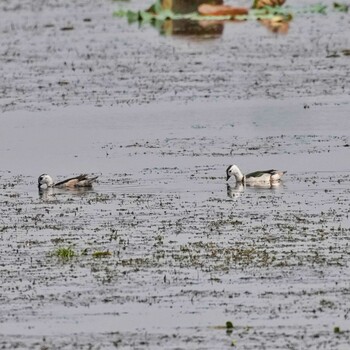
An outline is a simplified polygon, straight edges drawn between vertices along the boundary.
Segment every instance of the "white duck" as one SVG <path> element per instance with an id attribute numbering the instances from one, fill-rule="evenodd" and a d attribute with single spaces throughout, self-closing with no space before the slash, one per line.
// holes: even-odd
<path id="1" fill-rule="evenodd" d="M 226 181 L 228 181 L 231 176 L 235 177 L 237 183 L 249 185 L 260 184 L 258 183 L 264 184 L 268 184 L 268 183 L 272 184 L 280 181 L 282 176 L 287 172 L 285 171 L 280 171 L 272 169 L 268 170 L 257 171 L 244 175 L 236 165 L 232 165 L 227 168 L 226 173 L 227 176 Z"/>
<path id="2" fill-rule="evenodd" d="M 47 174 L 43 174 L 39 176 L 38 181 L 38 185 L 39 189 L 44 188 L 56 187 L 57 188 L 67 188 L 88 187 L 92 187 L 93 182 L 98 178 L 98 176 L 89 178 L 86 174 L 82 174 L 78 176 L 66 179 L 55 184 L 51 176 Z"/>

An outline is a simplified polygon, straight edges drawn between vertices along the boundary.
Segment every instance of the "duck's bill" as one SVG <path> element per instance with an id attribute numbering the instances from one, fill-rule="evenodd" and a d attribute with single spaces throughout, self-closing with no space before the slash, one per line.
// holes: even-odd
<path id="1" fill-rule="evenodd" d="M 226 180 L 227 182 L 229 180 L 231 176 L 229 175 L 227 175 Z"/>

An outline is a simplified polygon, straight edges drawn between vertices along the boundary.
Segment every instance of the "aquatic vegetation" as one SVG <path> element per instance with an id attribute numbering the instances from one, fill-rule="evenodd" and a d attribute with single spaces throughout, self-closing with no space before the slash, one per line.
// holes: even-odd
<path id="1" fill-rule="evenodd" d="M 234 20 L 243 21 L 250 20 L 273 21 L 276 27 L 277 23 L 288 22 L 296 15 L 311 13 L 326 14 L 329 9 L 328 5 L 320 4 L 316 4 L 308 6 L 282 6 L 285 0 L 255 0 L 251 9 L 245 13 L 234 15 L 207 15 L 198 11 L 187 13 L 176 13 L 171 8 L 163 7 L 162 2 L 158 1 L 148 9 L 135 11 L 130 10 L 120 9 L 114 12 L 114 16 L 119 17 L 125 17 L 130 24 L 135 22 L 144 23 L 149 23 L 157 27 L 166 21 L 182 21 L 184 20 L 196 22 L 213 22 Z M 333 10 L 348 12 L 348 5 L 339 3 L 333 3 Z"/>
<path id="2" fill-rule="evenodd" d="M 349 5 L 344 3 L 342 3 L 334 2 L 333 4 L 333 8 L 338 11 L 341 12 L 348 12 L 349 10 Z"/>
<path id="3" fill-rule="evenodd" d="M 92 256 L 95 258 L 107 257 L 112 255 L 113 254 L 109 251 L 97 251 L 93 253 L 92 252 Z"/>
<path id="4" fill-rule="evenodd" d="M 231 321 L 227 321 L 226 324 L 226 329 L 233 329 L 234 327 L 232 322 Z"/>
<path id="5" fill-rule="evenodd" d="M 63 260 L 68 260 L 74 257 L 76 254 L 72 248 L 70 247 L 59 247 L 53 254 L 53 255 Z"/>
<path id="6" fill-rule="evenodd" d="M 336 326 L 336 328 L 335 326 L 333 330 L 335 334 L 339 334 L 342 333 L 342 332 L 339 326 Z"/>
<path id="7" fill-rule="evenodd" d="M 292 16 L 290 8 L 274 7 L 267 6 L 259 9 L 251 9 L 248 13 L 234 16 L 228 15 L 203 15 L 197 12 L 182 14 L 178 14 L 169 9 L 165 9 L 160 8 L 155 11 L 144 10 L 134 11 L 121 9 L 114 12 L 114 16 L 119 17 L 125 17 L 130 24 L 136 22 L 145 23 L 158 24 L 167 20 L 175 20 L 204 21 L 223 21 L 235 19 L 238 20 L 249 20 L 270 19 L 277 15 L 282 16 L 287 20 L 291 20 Z"/>

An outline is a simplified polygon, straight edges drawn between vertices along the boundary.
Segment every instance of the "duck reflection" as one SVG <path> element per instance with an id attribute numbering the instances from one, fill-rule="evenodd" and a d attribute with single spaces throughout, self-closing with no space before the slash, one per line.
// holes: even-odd
<path id="1" fill-rule="evenodd" d="M 233 199 L 237 199 L 241 196 L 244 191 L 244 185 L 240 183 L 236 183 L 236 185 L 234 186 L 230 186 L 232 185 L 227 184 L 227 195 L 228 197 Z"/>
<path id="2" fill-rule="evenodd" d="M 274 190 L 279 188 L 284 185 L 283 184 L 282 182 L 278 182 L 274 183 L 259 183 L 243 185 L 242 183 L 236 183 L 235 186 L 230 186 L 232 185 L 227 184 L 227 196 L 230 198 L 234 199 L 238 199 L 244 192 L 247 187 L 251 189 L 262 190 L 270 189 Z"/>
<path id="3" fill-rule="evenodd" d="M 89 193 L 95 192 L 92 188 L 84 187 L 76 187 L 70 188 L 68 187 L 63 189 L 59 188 L 51 187 L 47 187 L 49 188 L 39 188 L 38 193 L 39 198 L 43 201 L 58 201 L 60 196 L 64 195 L 83 196 Z"/>

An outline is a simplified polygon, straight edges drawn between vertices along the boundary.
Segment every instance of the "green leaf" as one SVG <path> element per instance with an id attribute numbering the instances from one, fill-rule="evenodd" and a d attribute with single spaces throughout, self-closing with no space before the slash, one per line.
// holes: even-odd
<path id="1" fill-rule="evenodd" d="M 140 20 L 140 16 L 139 12 L 134 12 L 129 10 L 126 12 L 126 16 L 128 21 L 128 23 L 132 24 L 130 23 L 138 22 Z"/>
<path id="2" fill-rule="evenodd" d="M 155 13 L 160 13 L 164 10 L 162 8 L 162 4 L 161 0 L 156 0 L 155 4 L 154 5 L 154 9 Z"/>
<path id="3" fill-rule="evenodd" d="M 143 22 L 150 22 L 155 19 L 155 15 L 149 12 L 144 11 L 140 11 L 138 14 L 139 16 L 138 18 Z"/>

